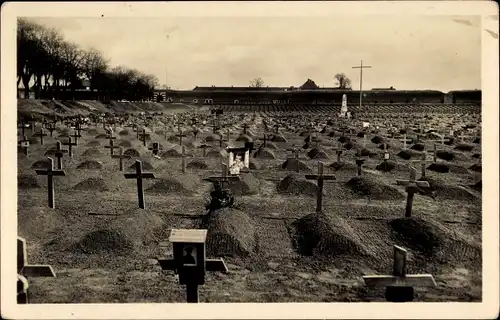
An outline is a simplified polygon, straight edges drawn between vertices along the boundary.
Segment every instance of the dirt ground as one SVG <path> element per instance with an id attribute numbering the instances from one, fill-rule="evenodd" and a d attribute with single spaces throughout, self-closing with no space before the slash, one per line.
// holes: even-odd
<path id="1" fill-rule="evenodd" d="M 416 194 L 413 206 L 413 216 L 430 224 L 442 243 L 431 255 L 411 246 L 413 240 L 403 239 L 393 226 L 394 221 L 404 217 L 406 198 L 404 187 L 396 185 L 396 179 L 408 179 L 407 161 L 396 156 L 401 144 L 394 140 L 390 158 L 399 166 L 388 174 L 374 168 L 383 161 L 381 157 L 369 158 L 363 168 L 363 177 L 371 177 L 381 184 L 392 186 L 393 198 L 383 199 L 358 195 L 346 183 L 357 174 L 355 169 L 334 171 L 327 166 L 336 161 L 335 147 L 338 137 L 331 138 L 325 135 L 321 147 L 329 157 L 325 161 L 325 174 L 336 174 L 336 180 L 325 182 L 323 202 L 324 215 L 339 225 L 346 238 L 367 253 L 366 259 L 351 253 L 307 256 L 301 253 L 295 242 L 294 223 L 315 212 L 315 196 L 278 193 L 277 186 L 290 172 L 279 167 L 287 158 L 286 147 L 303 144 L 304 137 L 282 130 L 289 143 L 275 143 L 277 149 L 272 150 L 276 159 L 251 159 L 262 168 L 243 175 L 251 175 L 248 191 L 236 196 L 236 209 L 248 215 L 253 226 L 255 244 L 248 255 L 223 256 L 230 273 L 207 273 L 205 286 L 200 287 L 200 302 L 325 302 L 384 301 L 384 290 L 367 288 L 362 279 L 363 275 L 392 273 L 392 245 L 401 245 L 409 250 L 408 273 L 432 273 L 437 283 L 437 288 L 416 288 L 415 301 L 429 302 L 458 301 L 462 302 L 481 301 L 481 192 L 469 187 L 478 180 L 478 174 L 468 168 L 479 161 L 470 156 L 481 151 L 479 143 L 472 152 L 461 152 L 463 157 L 446 163 L 456 167 L 451 173 L 437 173 L 427 170 L 427 176 L 440 179 L 448 185 L 463 185 L 467 190 L 467 197 L 442 194 L 434 197 Z M 129 140 L 142 159 L 150 163 L 157 179 L 144 181 L 146 210 L 138 209 L 135 180 L 126 180 L 118 169 L 118 160 L 110 158 L 106 140 L 84 133 L 74 151 L 73 158 L 63 157 L 65 177 L 54 177 L 56 209 L 47 208 L 47 176 L 36 176 L 33 163 L 46 158 L 45 152 L 54 146 L 58 133 L 54 131 L 54 138 L 46 137 L 44 145 L 31 144 L 28 156 L 18 155 L 18 176 L 30 180 L 36 187 L 18 184 L 18 235 L 27 239 L 28 262 L 36 264 L 51 264 L 58 278 L 30 278 L 30 303 L 100 303 L 185 302 L 185 290 L 171 271 L 162 271 L 155 258 L 171 255 L 171 245 L 167 239 L 172 228 L 200 228 L 212 185 L 201 179 L 220 173 L 221 158 L 203 158 L 201 149 L 189 147 L 185 150 L 194 156 L 186 161 L 203 160 L 209 169 L 190 169 L 182 175 L 180 158 L 153 159 L 150 151 L 135 139 L 135 134 L 118 137 L 118 141 Z M 158 179 L 180 181 L 179 186 L 159 193 L 147 191 Z M 90 160 L 101 162 L 102 169 L 77 169 L 78 164 Z M 99 141 L 98 152 L 88 156 L 82 155 L 90 149 L 86 144 L 94 140 Z M 318 160 L 308 160 L 302 151 L 301 160 L 315 172 Z M 354 151 L 350 150 L 342 155 L 342 161 L 354 163 Z M 153 135 L 153 139 L 168 148 L 172 146 L 160 135 Z M 125 172 L 132 172 L 133 158 L 125 161 Z M 75 185 L 90 178 L 89 186 L 81 185 L 77 191 Z M 380 153 L 375 144 L 368 142 L 367 148 Z M 231 144 L 242 145 L 234 142 L 239 131 L 232 134 Z M 262 126 L 257 126 L 255 132 L 262 136 Z M 432 150 L 432 143 L 426 143 L 426 150 Z M 95 189 L 97 179 L 103 191 Z M 441 146 L 450 151 L 455 146 Z"/>

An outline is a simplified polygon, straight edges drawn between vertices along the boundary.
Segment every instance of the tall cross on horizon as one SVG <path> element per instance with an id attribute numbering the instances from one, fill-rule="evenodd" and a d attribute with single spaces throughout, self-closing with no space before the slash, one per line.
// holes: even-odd
<path id="1" fill-rule="evenodd" d="M 355 66 L 351 68 L 355 69 L 358 68 L 360 69 L 360 98 L 359 102 L 361 108 L 362 105 L 362 82 L 363 72 L 363 68 L 371 68 L 371 66 L 363 66 L 363 62 L 361 59 L 361 62 L 359 66 Z"/>

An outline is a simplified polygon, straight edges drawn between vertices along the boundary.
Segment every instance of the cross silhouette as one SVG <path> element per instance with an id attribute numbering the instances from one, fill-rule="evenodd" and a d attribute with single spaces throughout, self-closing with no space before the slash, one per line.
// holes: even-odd
<path id="1" fill-rule="evenodd" d="M 336 179 L 335 175 L 324 175 L 323 173 L 323 169 L 324 165 L 322 162 L 318 162 L 318 174 L 314 175 L 307 175 L 304 177 L 308 180 L 317 180 L 317 184 L 318 188 L 317 193 L 317 199 L 316 212 L 318 213 L 322 212 L 322 203 L 323 189 L 323 185 L 325 180 L 334 180 Z"/>
<path id="2" fill-rule="evenodd" d="M 49 163 L 48 168 L 44 170 L 42 169 L 37 169 L 36 171 L 37 175 L 46 175 L 48 180 L 48 204 L 50 208 L 55 208 L 54 192 L 53 177 L 54 176 L 65 176 L 65 172 L 62 170 L 54 170 L 53 167 L 53 159 L 49 157 L 48 159 Z"/>
<path id="3" fill-rule="evenodd" d="M 125 173 L 124 176 L 127 179 L 136 179 L 137 183 L 137 189 L 139 205 L 139 208 L 144 209 L 145 209 L 144 198 L 143 182 L 142 179 L 149 179 L 147 178 L 155 179 L 155 175 L 152 173 L 143 172 L 142 169 L 142 163 L 140 160 L 136 160 L 135 165 L 136 172 L 134 173 Z"/>

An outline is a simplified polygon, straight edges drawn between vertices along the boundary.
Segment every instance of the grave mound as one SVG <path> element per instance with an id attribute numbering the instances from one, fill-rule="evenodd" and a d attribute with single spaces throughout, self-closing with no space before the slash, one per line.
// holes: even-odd
<path id="1" fill-rule="evenodd" d="M 28 138 L 30 144 L 35 144 L 39 143 L 39 141 L 37 137 L 33 136 L 32 136 Z"/>
<path id="2" fill-rule="evenodd" d="M 481 143 L 481 139 L 479 138 L 477 138 L 473 140 L 473 143 L 476 144 L 480 144 Z"/>
<path id="3" fill-rule="evenodd" d="M 97 135 L 99 134 L 98 130 L 97 130 L 94 128 L 87 128 L 85 131 L 90 135 Z"/>
<path id="4" fill-rule="evenodd" d="M 258 179 L 251 174 L 242 174 L 239 181 L 232 181 L 225 183 L 231 191 L 235 196 L 249 195 L 253 195 L 258 193 L 260 183 Z"/>
<path id="5" fill-rule="evenodd" d="M 459 151 L 470 152 L 473 150 L 475 146 L 470 144 L 460 143 L 462 144 L 458 144 L 454 149 Z"/>
<path id="6" fill-rule="evenodd" d="M 453 164 L 448 164 L 449 170 L 450 173 L 457 174 L 467 174 L 469 173 L 468 169 L 462 166 Z"/>
<path id="7" fill-rule="evenodd" d="M 106 139 L 107 135 L 102 133 L 97 135 L 96 135 L 94 139 Z"/>
<path id="8" fill-rule="evenodd" d="M 280 133 L 273 135 L 273 137 L 271 139 L 272 142 L 276 142 L 285 143 L 287 142 L 287 139 Z"/>
<path id="9" fill-rule="evenodd" d="M 437 151 L 436 154 L 437 158 L 447 161 L 451 161 L 455 159 L 455 154 L 451 152 L 447 151 L 439 150 L 441 151 Z"/>
<path id="10" fill-rule="evenodd" d="M 421 143 L 417 143 L 412 146 L 411 147 L 410 149 L 418 151 L 424 151 L 425 149 L 425 145 Z"/>
<path id="11" fill-rule="evenodd" d="M 264 148 L 269 149 L 275 150 L 279 148 L 273 143 L 268 141 L 267 143 L 266 141 L 266 147 Z"/>
<path id="12" fill-rule="evenodd" d="M 356 135 L 357 137 L 362 138 L 367 134 L 364 132 L 358 132 Z"/>
<path id="13" fill-rule="evenodd" d="M 448 173 L 450 170 L 449 166 L 443 163 L 433 163 L 426 168 L 426 169 L 432 171 L 440 173 Z"/>
<path id="14" fill-rule="evenodd" d="M 341 143 L 346 143 L 350 141 L 350 138 L 345 136 L 341 136 L 336 140 Z"/>
<path id="15" fill-rule="evenodd" d="M 192 161 L 186 165 L 186 168 L 189 169 L 207 169 L 208 167 L 208 166 L 204 161 L 200 160 L 194 160 Z"/>
<path id="16" fill-rule="evenodd" d="M 270 150 L 266 148 L 261 148 L 255 152 L 253 156 L 254 158 L 263 159 L 276 159 L 276 158 L 273 152 Z"/>
<path id="17" fill-rule="evenodd" d="M 167 138 L 167 140 L 168 142 L 178 144 L 179 142 L 179 137 L 178 137 L 174 135 L 173 135 Z M 185 140 L 184 138 L 183 140 Z"/>
<path id="18" fill-rule="evenodd" d="M 103 155 L 101 151 L 97 148 L 92 148 L 85 150 L 82 154 L 82 156 L 87 157 L 96 157 L 101 156 Z"/>
<path id="19" fill-rule="evenodd" d="M 383 161 L 383 162 L 376 166 L 376 170 L 384 172 L 389 172 L 395 169 L 396 168 L 396 164 L 392 161 L 388 160 L 387 161 Z"/>
<path id="20" fill-rule="evenodd" d="M 404 195 L 399 192 L 394 186 L 388 185 L 374 177 L 364 175 L 366 176 L 357 176 L 350 179 L 345 185 L 355 194 L 364 197 L 368 197 L 373 200 L 396 200 L 403 199 Z"/>
<path id="21" fill-rule="evenodd" d="M 340 161 L 342 162 L 335 162 L 329 165 L 329 167 L 336 171 L 344 170 L 347 171 L 355 171 L 357 170 L 357 166 L 356 165 L 352 163 L 346 162 Z"/>
<path id="22" fill-rule="evenodd" d="M 93 140 L 89 141 L 86 145 L 88 147 L 97 147 L 101 145 L 99 141 L 97 140 Z"/>
<path id="23" fill-rule="evenodd" d="M 153 193 L 157 195 L 162 195 L 175 194 L 185 196 L 191 196 L 193 193 L 192 188 L 194 184 L 193 182 L 191 186 L 187 186 L 189 184 L 185 176 L 182 180 L 174 177 L 168 177 L 170 178 L 155 179 L 156 182 L 150 187 L 145 190 L 146 192 Z"/>
<path id="24" fill-rule="evenodd" d="M 130 132 L 126 129 L 122 130 L 118 133 L 120 136 L 124 136 L 129 135 Z"/>
<path id="25" fill-rule="evenodd" d="M 384 145 L 383 143 L 379 145 L 378 144 L 377 148 L 383 150 L 384 150 Z M 388 150 L 393 147 L 389 144 L 386 144 L 386 149 Z"/>
<path id="26" fill-rule="evenodd" d="M 277 186 L 277 192 L 281 194 L 296 195 L 302 195 L 316 197 L 318 190 L 317 185 L 311 180 L 307 180 L 302 176 L 295 174 L 290 174 L 283 178 Z"/>
<path id="27" fill-rule="evenodd" d="M 482 180 L 479 181 L 473 185 L 472 184 L 472 188 L 474 188 L 476 190 L 481 191 L 482 189 Z"/>
<path id="28" fill-rule="evenodd" d="M 92 177 L 87 179 L 80 182 L 73 187 L 74 190 L 99 191 L 106 191 L 110 190 L 105 180 L 99 177 Z"/>
<path id="29" fill-rule="evenodd" d="M 357 145 L 355 145 L 355 147 L 361 149 L 361 156 L 366 157 L 370 157 L 370 158 L 374 157 L 378 155 L 376 152 L 374 152 L 367 148 Z"/>
<path id="30" fill-rule="evenodd" d="M 261 166 L 257 163 L 253 161 L 249 161 L 249 169 L 252 170 L 260 170 L 261 168 Z"/>
<path id="31" fill-rule="evenodd" d="M 124 151 L 124 155 L 131 156 L 129 157 L 135 158 L 140 157 L 140 153 L 136 149 L 130 148 L 132 149 L 126 149 L 128 150 Z"/>
<path id="32" fill-rule="evenodd" d="M 349 141 L 343 145 L 343 148 L 347 150 L 350 150 L 354 148 L 355 146 L 355 144 L 351 141 Z"/>
<path id="33" fill-rule="evenodd" d="M 455 140 L 453 137 L 446 137 L 448 140 L 445 141 L 444 144 L 449 146 L 453 144 Z"/>
<path id="34" fill-rule="evenodd" d="M 331 218 L 321 213 L 312 213 L 292 223 L 289 229 L 295 249 L 302 255 L 307 256 L 313 256 L 317 258 L 337 256 L 350 257 L 368 256 L 368 251 L 364 245 L 362 240 L 355 236 L 352 229 L 345 220 L 340 217 Z"/>
<path id="35" fill-rule="evenodd" d="M 253 220 L 244 212 L 231 208 L 222 208 L 211 213 L 204 219 L 203 226 L 208 230 L 206 242 L 207 246 L 207 256 L 222 257 L 226 256 L 237 257 L 246 257 L 255 253 L 256 244 L 255 233 L 255 228 Z"/>
<path id="36" fill-rule="evenodd" d="M 91 232 L 84 236 L 74 247 L 74 251 L 81 252 L 88 254 L 109 254 L 125 256 L 133 252 L 133 242 L 131 241 L 119 232 L 114 230 L 104 229 Z"/>
<path id="37" fill-rule="evenodd" d="M 477 172 L 482 172 L 482 165 L 480 164 L 475 164 L 470 167 L 468 168 L 472 171 Z"/>
<path id="38" fill-rule="evenodd" d="M 409 160 L 413 157 L 421 156 L 420 155 L 420 154 L 414 151 L 410 150 L 402 150 L 396 155 L 405 160 Z"/>
<path id="39" fill-rule="evenodd" d="M 142 160 L 142 169 L 145 170 L 152 170 L 155 168 L 151 165 L 152 164 L 147 161 Z M 134 162 L 133 164 L 128 167 L 129 169 L 133 169 L 135 173 L 135 170 L 136 166 Z"/>
<path id="40" fill-rule="evenodd" d="M 424 177 L 419 179 L 421 181 L 426 181 L 428 182 L 435 197 L 439 199 L 454 200 L 459 200 L 469 202 L 474 202 L 480 200 L 478 197 L 462 186 L 449 184 L 444 181 L 440 179 L 432 178 L 428 177 Z"/>
<path id="41" fill-rule="evenodd" d="M 309 143 L 305 143 L 302 147 L 304 149 L 309 149 L 310 148 L 310 144 Z"/>
<path id="42" fill-rule="evenodd" d="M 31 168 L 36 169 L 45 169 L 49 168 L 50 165 L 48 160 L 46 159 L 42 160 L 39 160 L 32 164 Z"/>
<path id="43" fill-rule="evenodd" d="M 308 153 L 308 157 L 312 159 L 328 159 L 328 157 L 326 153 L 322 150 L 318 148 L 312 148 Z"/>
<path id="44" fill-rule="evenodd" d="M 384 142 L 385 141 L 382 137 L 378 136 L 374 136 L 371 140 L 372 143 L 376 144 L 380 144 Z"/>
<path id="45" fill-rule="evenodd" d="M 395 232 L 397 236 L 405 245 L 426 255 L 429 256 L 436 252 L 439 248 L 443 247 L 445 240 L 438 228 L 433 224 L 426 220 L 418 217 L 412 217 L 408 218 L 400 218 L 392 220 L 389 223 L 391 227 Z"/>
<path id="46" fill-rule="evenodd" d="M 479 159 L 481 158 L 481 154 L 477 153 L 473 155 L 472 154 L 472 158 Z"/>
<path id="47" fill-rule="evenodd" d="M 88 160 L 81 163 L 77 166 L 77 169 L 103 169 L 103 165 L 101 162 L 94 160 Z"/>
<path id="48" fill-rule="evenodd" d="M 44 153 L 44 155 L 49 156 L 54 156 L 57 151 L 56 147 L 53 147 L 49 149 Z M 60 146 L 63 148 L 64 148 L 64 146 Z M 29 150 L 28 151 L 29 153 Z"/>
<path id="49" fill-rule="evenodd" d="M 289 171 L 294 171 L 296 170 L 297 162 L 299 163 L 299 171 L 301 171 L 310 172 L 311 170 L 305 163 L 299 160 L 295 159 L 287 159 L 281 166 L 282 169 Z"/>
<path id="50" fill-rule="evenodd" d="M 220 157 L 224 157 L 224 154 L 228 154 L 227 153 L 225 150 L 216 148 L 215 150 L 213 149 L 207 152 L 206 155 L 207 157 L 216 158 Z"/>
<path id="51" fill-rule="evenodd" d="M 254 140 L 251 137 L 245 134 L 240 134 L 236 139 L 235 141 L 238 142 L 251 142 Z"/>
<path id="52" fill-rule="evenodd" d="M 42 188 L 39 184 L 35 175 L 27 174 L 20 174 L 18 177 L 18 187 L 19 189 L 23 189 Z"/>
<path id="53" fill-rule="evenodd" d="M 124 148 L 128 148 L 132 147 L 132 143 L 128 140 L 123 140 L 117 145 L 120 146 Z"/>
<path id="54" fill-rule="evenodd" d="M 337 133 L 333 130 L 331 131 L 326 135 L 329 137 L 334 137 Z"/>
<path id="55" fill-rule="evenodd" d="M 160 153 L 160 156 L 163 157 L 169 157 L 178 158 L 182 156 L 182 147 L 180 146 L 175 146 L 171 148 L 170 149 Z M 186 152 L 185 156 L 189 156 L 187 152 Z"/>

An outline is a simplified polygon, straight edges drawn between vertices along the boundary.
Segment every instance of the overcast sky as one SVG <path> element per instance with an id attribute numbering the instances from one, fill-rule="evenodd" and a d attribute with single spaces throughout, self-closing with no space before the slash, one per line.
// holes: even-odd
<path id="1" fill-rule="evenodd" d="M 363 72 L 363 89 L 393 86 L 397 89 L 435 89 L 443 91 L 481 88 L 481 31 L 480 17 L 425 16 L 377 16 L 303 17 L 246 17 L 124 18 L 53 18 L 33 19 L 42 24 L 59 29 L 65 38 L 87 48 L 93 47 L 103 52 L 113 66 L 122 65 L 156 75 L 163 86 L 167 80 L 169 86 L 176 89 L 191 89 L 196 86 L 247 86 L 254 77 L 262 77 L 267 86 L 299 86 L 310 78 L 320 86 L 335 86 L 334 75 L 343 71 L 352 81 L 354 90 L 359 88 L 359 69 L 351 69 L 363 60 L 363 64 L 373 66 Z"/>

